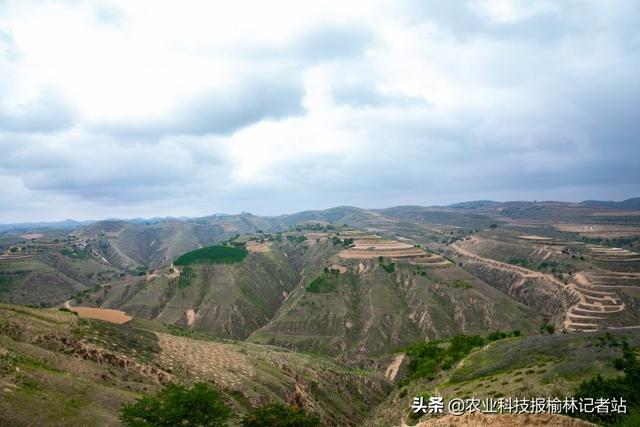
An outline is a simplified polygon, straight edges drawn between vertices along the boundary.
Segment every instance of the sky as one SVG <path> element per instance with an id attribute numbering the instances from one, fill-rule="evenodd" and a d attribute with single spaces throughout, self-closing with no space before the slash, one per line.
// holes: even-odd
<path id="1" fill-rule="evenodd" d="M 302 2 L 298 1 L 58 1 L 0 0 L 0 223 L 119 217 L 199 216 L 246 211 L 269 215 L 344 205 L 377 208 L 399 205 L 431 205 L 473 200 L 619 200 L 640 195 L 640 1 L 429 1 L 419 0 Z"/>

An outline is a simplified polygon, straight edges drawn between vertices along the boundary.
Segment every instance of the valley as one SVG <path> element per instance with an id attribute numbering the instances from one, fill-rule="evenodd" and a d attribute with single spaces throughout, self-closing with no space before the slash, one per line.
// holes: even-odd
<path id="1" fill-rule="evenodd" d="M 611 377 L 616 372 L 609 364 L 622 341 L 640 345 L 640 216 L 607 207 L 571 204 L 511 202 L 427 208 L 408 206 L 377 210 L 343 207 L 270 217 L 247 214 L 131 222 L 120 220 L 99 221 L 73 228 L 4 231 L 0 238 L 0 344 L 3 421 L 22 426 L 56 419 L 56 406 L 63 405 L 71 425 L 81 425 L 94 416 L 104 425 L 117 424 L 118 406 L 168 383 L 206 381 L 215 384 L 238 414 L 267 401 L 293 402 L 320 416 L 325 425 L 414 425 L 420 420 L 410 415 L 411 398 L 431 390 L 449 398 L 459 395 L 487 396 L 544 394 L 570 396 L 576 384 L 599 370 Z M 446 342 L 456 336 L 497 337 L 429 378 L 412 378 L 407 371 L 413 360 L 406 349 L 418 342 Z M 29 416 L 32 407 L 45 394 L 51 399 L 42 412 Z M 593 347 L 604 339 L 619 344 Z M 94 390 L 92 399 L 79 390 Z"/>

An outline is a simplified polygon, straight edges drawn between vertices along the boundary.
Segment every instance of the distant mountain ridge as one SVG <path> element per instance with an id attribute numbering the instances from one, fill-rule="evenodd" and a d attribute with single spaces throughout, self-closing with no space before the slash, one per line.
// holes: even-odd
<path id="1" fill-rule="evenodd" d="M 57 229 L 70 229 L 90 225 L 95 222 L 94 220 L 78 221 L 70 219 L 66 219 L 68 220 L 53 222 L 34 222 L 18 223 L 0 224 L 0 232 L 9 231 L 23 231 L 48 228 Z"/>
<path id="2" fill-rule="evenodd" d="M 545 204 L 557 204 L 576 205 L 585 207 L 614 209 L 631 210 L 640 210 L 640 197 L 635 197 L 620 201 L 611 201 L 587 200 L 577 203 L 557 201 L 513 201 L 501 202 L 490 200 L 482 200 L 460 202 L 444 206 L 448 208 L 465 209 L 475 209 L 494 208 L 518 205 Z"/>
<path id="3" fill-rule="evenodd" d="M 591 207 L 599 207 L 612 209 L 633 210 L 640 210 L 640 197 L 636 197 L 634 198 L 630 198 L 623 201 L 618 202 L 614 201 L 605 201 L 589 200 L 581 202 L 580 204 Z"/>
<path id="4" fill-rule="evenodd" d="M 525 207 L 533 205 L 563 205 L 590 208 L 600 208 L 616 210 L 640 210 L 640 196 L 620 201 L 610 201 L 586 200 L 578 203 L 555 201 L 513 201 L 501 202 L 490 200 L 481 200 L 460 202 L 444 206 L 433 206 L 405 205 L 379 209 L 366 209 L 350 206 L 339 206 L 325 209 L 301 211 L 289 214 L 260 216 L 245 212 L 238 214 L 214 214 L 202 217 L 188 217 L 184 216 L 176 217 L 169 216 L 163 217 L 143 218 L 139 217 L 123 219 L 119 218 L 109 218 L 98 220 L 84 220 L 80 221 L 69 219 L 63 221 L 11 223 L 0 224 L 0 232 L 15 231 L 22 232 L 33 230 L 50 228 L 55 229 L 69 229 L 82 227 L 105 221 L 117 221 L 140 224 L 161 222 L 173 220 L 186 221 L 198 221 L 218 217 L 255 216 L 272 220 L 272 222 L 289 225 L 294 223 L 306 221 L 318 221 L 335 222 L 339 219 L 351 219 L 357 222 L 367 218 L 370 212 L 390 212 L 409 209 L 415 210 L 434 209 L 495 209 L 509 207 Z"/>

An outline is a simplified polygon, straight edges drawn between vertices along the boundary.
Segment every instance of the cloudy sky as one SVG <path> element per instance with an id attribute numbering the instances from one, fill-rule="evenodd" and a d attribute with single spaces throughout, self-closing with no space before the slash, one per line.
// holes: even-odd
<path id="1" fill-rule="evenodd" d="M 273 214 L 341 205 L 384 207 L 402 204 L 443 204 L 467 200 L 548 200 L 621 199 L 640 195 L 640 1 L 343 1 L 304 2 L 300 1 L 50 1 L 0 0 L 0 222 L 175 215 L 199 216 L 217 212 Z"/>

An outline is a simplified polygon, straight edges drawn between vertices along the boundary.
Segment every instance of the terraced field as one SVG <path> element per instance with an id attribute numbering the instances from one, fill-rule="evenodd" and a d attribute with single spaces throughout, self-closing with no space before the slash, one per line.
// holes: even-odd
<path id="1" fill-rule="evenodd" d="M 599 261 L 624 262 L 636 262 L 640 261 L 640 254 L 629 250 L 612 247 L 608 247 L 597 245 L 587 245 L 587 247 L 591 252 L 594 256 L 595 260 Z"/>
<path id="2" fill-rule="evenodd" d="M 640 328 L 640 321 L 637 317 L 635 308 L 628 310 L 620 295 L 625 291 L 634 292 L 639 289 L 638 273 L 613 271 L 605 268 L 622 260 L 635 260 L 631 251 L 561 239 L 534 235 L 520 235 L 514 236 L 506 234 L 492 239 L 476 236 L 454 244 L 449 248 L 468 263 L 482 265 L 482 269 L 491 269 L 512 277 L 507 291 L 511 292 L 523 286 L 529 281 L 544 282 L 558 303 L 556 311 L 556 325 L 567 331 L 593 331 L 609 328 Z M 520 264 L 512 264 L 484 256 L 480 256 L 475 252 L 486 253 L 494 257 L 513 260 Z M 562 268 L 562 273 L 546 272 L 542 267 L 553 266 L 553 269 Z M 633 302 L 635 297 L 631 294 L 625 297 Z M 522 243 L 514 244 L 514 239 L 519 239 Z M 595 261 L 599 262 L 597 268 L 591 263 Z M 540 292 L 540 288 L 533 291 Z"/>
<path id="3" fill-rule="evenodd" d="M 481 278 L 486 282 L 519 301 L 530 306 L 552 319 L 561 319 L 568 308 L 568 300 L 571 294 L 566 285 L 551 274 L 533 270 L 476 254 L 474 250 L 482 245 L 484 239 L 474 237 L 449 245 L 449 253 L 463 263 L 464 268 Z"/>
<path id="4" fill-rule="evenodd" d="M 451 265 L 449 261 L 442 257 L 436 254 L 429 253 L 415 245 L 395 240 L 387 239 L 375 234 L 368 234 L 364 232 L 352 232 L 348 233 L 342 233 L 341 236 L 347 238 L 352 238 L 354 242 L 349 248 L 340 252 L 339 256 L 344 259 L 352 259 L 359 260 L 385 258 L 408 261 L 412 264 L 427 267 L 445 267 Z"/>
<path id="5" fill-rule="evenodd" d="M 548 335 L 537 335 L 499 340 L 473 351 L 459 363 L 431 378 L 422 378 L 401 386 L 370 415 L 365 424 L 378 427 L 412 424 L 419 426 L 476 426 L 493 425 L 505 427 L 515 425 L 589 426 L 574 418 L 559 417 L 545 418 L 545 414 L 539 419 L 520 419 L 514 416 L 481 417 L 435 418 L 426 414 L 417 422 L 409 416 L 413 396 L 438 394 L 447 401 L 452 398 L 485 398 L 550 396 L 562 398 L 573 395 L 575 388 L 581 381 L 599 374 L 606 378 L 618 377 L 621 373 L 615 369 L 613 361 L 622 354 L 622 341 L 626 339 L 632 347 L 640 346 L 640 335 L 633 330 Z"/>

